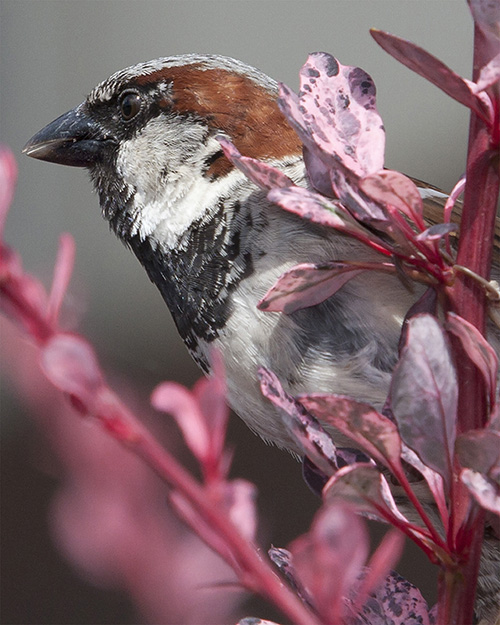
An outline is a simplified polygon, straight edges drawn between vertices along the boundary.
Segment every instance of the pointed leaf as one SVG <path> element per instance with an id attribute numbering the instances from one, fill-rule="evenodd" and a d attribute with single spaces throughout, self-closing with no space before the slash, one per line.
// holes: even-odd
<path id="1" fill-rule="evenodd" d="M 474 363 L 481 373 L 485 382 L 491 406 L 495 404 L 496 383 L 498 371 L 498 358 L 496 352 L 481 333 L 469 322 L 454 313 L 449 313 L 447 317 L 447 321 L 446 325 L 447 329 L 460 339 L 465 352 Z"/>
<path id="2" fill-rule="evenodd" d="M 431 226 L 416 236 L 415 239 L 418 241 L 436 241 L 441 239 L 447 235 L 453 232 L 457 232 L 458 228 L 457 224 L 451 223 L 442 223 Z"/>
<path id="3" fill-rule="evenodd" d="M 316 305 L 327 299 L 337 292 L 346 282 L 365 270 L 342 262 L 331 261 L 323 264 L 306 263 L 296 266 L 284 273 L 259 302 L 257 307 L 261 310 L 280 312 L 290 314 L 300 309 Z"/>
<path id="4" fill-rule="evenodd" d="M 175 382 L 164 382 L 156 387 L 151 396 L 151 402 L 155 409 L 172 415 L 182 433 L 187 446 L 198 460 L 204 461 L 209 452 L 210 444 L 210 437 L 204 417 L 194 395 L 185 387 Z"/>
<path id="5" fill-rule="evenodd" d="M 500 516 L 500 488 L 498 484 L 481 473 L 467 468 L 462 471 L 460 476 L 462 481 L 466 486 L 476 501 L 484 508 Z"/>
<path id="6" fill-rule="evenodd" d="M 476 112 L 483 120 L 487 121 L 491 119 L 491 111 L 486 105 L 483 99 L 478 97 L 474 92 L 472 83 L 459 76 L 441 61 L 417 45 L 386 32 L 371 28 L 371 34 L 377 43 L 387 52 L 410 69 L 428 80 L 454 99 Z"/>
<path id="7" fill-rule="evenodd" d="M 485 66 L 481 68 L 478 79 L 473 89 L 475 93 L 482 91 L 490 87 L 500 80 L 500 53 L 499 53 L 491 59 Z"/>
<path id="8" fill-rule="evenodd" d="M 329 481 L 323 492 L 325 502 L 332 502 L 340 497 L 355 507 L 357 511 L 363 512 L 373 519 L 388 522 L 397 527 L 407 526 L 408 521 L 401 513 L 397 507 L 386 479 L 375 466 L 367 464 L 356 464 L 339 469 Z"/>
<path id="9" fill-rule="evenodd" d="M 400 462 L 401 448 L 401 440 L 396 425 L 386 417 L 379 413 L 370 405 L 337 395 L 317 394 L 299 395 L 300 402 L 321 422 L 327 423 L 335 427 L 361 447 L 373 458 L 389 468 L 396 467 L 402 470 Z"/>
<path id="10" fill-rule="evenodd" d="M 500 40 L 500 6 L 498 2 L 487 0 L 467 0 L 474 20 L 483 32 L 496 40 Z"/>
<path id="11" fill-rule="evenodd" d="M 442 475 L 448 488 L 451 481 L 456 430 L 456 415 L 458 396 L 458 387 L 455 371 L 444 334 L 436 319 L 429 315 L 424 314 L 416 316 L 409 320 L 408 324 L 406 345 L 402 349 L 401 356 L 394 372 L 390 390 L 391 408 L 398 424 L 400 434 L 405 443 L 416 452 L 424 463 Z"/>
<path id="12" fill-rule="evenodd" d="M 54 274 L 52 286 L 47 305 L 47 317 L 50 322 L 55 324 L 57 322 L 61 306 L 69 284 L 73 270 L 75 255 L 75 245 L 73 237 L 70 234 L 66 233 L 60 236 L 58 253 L 54 269 Z"/>
<path id="13" fill-rule="evenodd" d="M 360 187 L 371 199 L 382 204 L 394 206 L 415 223 L 420 230 L 423 226 L 423 206 L 422 199 L 417 187 L 413 181 L 399 172 L 390 170 L 382 170 L 365 177 L 360 180 Z"/>
<path id="14" fill-rule="evenodd" d="M 277 376 L 266 368 L 260 368 L 258 373 L 261 385 L 261 391 L 272 403 L 280 409 L 283 422 L 293 437 L 300 445 L 305 453 L 316 466 L 328 476 L 332 475 L 337 468 L 336 449 L 333 440 L 299 402 L 285 392 Z"/>
<path id="15" fill-rule="evenodd" d="M 312 607 L 313 603 L 306 590 L 298 579 L 293 562 L 293 557 L 290 551 L 286 549 L 272 547 L 272 548 L 268 550 L 268 554 L 271 560 L 280 571 L 285 578 L 292 589 L 299 598 L 310 607 Z"/>
<path id="16" fill-rule="evenodd" d="M 235 146 L 226 138 L 222 136 L 215 137 L 220 143 L 227 158 L 253 182 L 261 188 L 269 190 L 276 187 L 287 187 L 293 185 L 293 181 L 289 178 L 278 169 L 269 165 L 264 162 L 250 157 L 242 156 Z"/>

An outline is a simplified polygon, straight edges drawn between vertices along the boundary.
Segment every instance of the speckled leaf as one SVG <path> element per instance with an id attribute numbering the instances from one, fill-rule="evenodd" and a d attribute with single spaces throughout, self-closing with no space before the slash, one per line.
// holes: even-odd
<path id="1" fill-rule="evenodd" d="M 444 334 L 437 320 L 430 315 L 423 314 L 413 317 L 408 323 L 406 343 L 402 350 L 400 359 L 395 369 L 390 390 L 391 409 L 396 419 L 402 439 L 410 448 L 416 452 L 424 463 L 442 475 L 448 489 L 451 480 L 456 429 L 456 415 L 458 396 L 458 389 L 456 375 Z"/>
<path id="2" fill-rule="evenodd" d="M 328 476 L 332 475 L 337 468 L 336 449 L 332 439 L 323 429 L 314 417 L 309 414 L 303 405 L 285 392 L 277 376 L 269 370 L 262 367 L 258 373 L 261 385 L 261 391 L 274 405 L 280 409 L 283 422 L 292 436 L 301 446 L 304 452 L 316 466 Z"/>
<path id="3" fill-rule="evenodd" d="M 389 468 L 396 467 L 400 469 L 401 441 L 396 425 L 386 417 L 379 413 L 370 405 L 342 396 L 321 394 L 299 395 L 300 402 L 321 422 L 327 423 L 335 427 L 361 447 L 373 458 Z"/>
<path id="4" fill-rule="evenodd" d="M 299 122 L 321 151 L 332 155 L 347 168 L 360 176 L 382 169 L 384 160 L 385 134 L 382 121 L 376 109 L 375 86 L 370 76 L 360 68 L 341 65 L 332 55 L 319 52 L 310 55 L 300 73 L 301 82 L 299 94 Z M 294 117 L 298 112 L 294 110 Z"/>
<path id="5" fill-rule="evenodd" d="M 429 617 L 427 604 L 418 588 L 393 571 L 387 577 L 382 587 L 371 597 L 365 603 L 363 608 L 354 621 L 355 625 L 430 625 Z"/>
<path id="6" fill-rule="evenodd" d="M 293 562 L 293 557 L 290 551 L 286 549 L 272 547 L 268 552 L 269 557 L 285 578 L 292 589 L 299 597 L 303 602 L 312 607 L 312 601 L 304 587 L 298 579 Z"/>
<path id="7" fill-rule="evenodd" d="M 333 261 L 321 264 L 306 263 L 296 266 L 284 273 L 259 302 L 257 307 L 261 310 L 279 312 L 290 314 L 297 310 L 315 305 L 327 299 L 335 293 L 348 281 L 364 270 L 345 263 Z"/>
<path id="8" fill-rule="evenodd" d="M 293 181 L 279 170 L 269 165 L 262 161 L 241 155 L 235 146 L 226 138 L 222 136 L 216 136 L 227 158 L 253 182 L 261 188 L 269 190 L 276 187 L 287 187 L 293 185 Z"/>
<path id="9" fill-rule="evenodd" d="M 477 502 L 484 508 L 500 516 L 500 487 L 498 484 L 481 473 L 465 468 L 461 473 L 461 479 Z"/>
<path id="10" fill-rule="evenodd" d="M 484 379 L 489 397 L 490 405 L 494 405 L 495 401 L 496 384 L 498 369 L 498 358 L 495 351 L 482 334 L 472 324 L 461 317 L 453 313 L 449 313 L 447 317 L 447 321 L 446 325 L 447 329 L 460 339 L 465 352 L 474 363 L 481 373 Z"/>
<path id="11" fill-rule="evenodd" d="M 377 202 L 387 205 L 391 205 L 395 207 L 414 222 L 419 229 L 423 224 L 423 204 L 422 199 L 417 187 L 413 181 L 399 172 L 391 170 L 383 170 L 362 178 L 359 183 L 362 190 L 372 199 Z"/>
<path id="12" fill-rule="evenodd" d="M 343 230 L 349 227 L 356 227 L 353 219 L 339 202 L 328 199 L 316 193 L 301 187 L 272 189 L 268 195 L 268 199 L 289 211 L 311 221 L 325 226 Z"/>
<path id="13" fill-rule="evenodd" d="M 454 72 L 441 61 L 417 45 L 386 32 L 371 28 L 371 33 L 376 42 L 387 52 L 410 69 L 422 76 L 441 89 L 451 97 L 474 111 L 485 120 L 491 119 L 491 111 L 484 98 L 480 97 L 474 93 L 474 84 L 458 75 Z"/>

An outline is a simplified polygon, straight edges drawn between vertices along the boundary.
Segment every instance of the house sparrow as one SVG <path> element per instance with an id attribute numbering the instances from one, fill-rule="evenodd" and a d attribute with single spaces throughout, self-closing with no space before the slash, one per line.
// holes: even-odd
<path id="1" fill-rule="evenodd" d="M 34 158 L 88 169 L 98 193 L 103 214 L 120 239 L 133 251 L 166 301 L 179 332 L 197 363 L 207 372 L 211 347 L 219 348 L 225 362 L 229 403 L 238 415 L 264 439 L 296 451 L 297 446 L 260 390 L 256 371 L 263 365 L 275 372 L 291 395 L 307 392 L 332 392 L 354 397 L 380 407 L 387 396 L 391 374 L 398 356 L 398 343 L 404 315 L 424 290 L 418 284 L 412 289 L 392 275 L 372 272 L 355 277 L 325 302 L 287 315 L 259 311 L 256 305 L 283 272 L 301 262 L 325 262 L 333 259 L 377 261 L 377 254 L 352 238 L 302 219 L 268 202 L 265 192 L 256 187 L 224 156 L 217 135 L 227 136 L 243 155 L 267 161 L 281 170 L 298 185 L 308 186 L 301 143 L 277 106 L 277 84 L 265 74 L 238 61 L 218 56 L 185 55 L 154 60 L 119 71 L 93 89 L 85 101 L 34 135 L 23 151 Z M 417 182 L 428 212 L 445 202 L 445 194 Z M 497 264 L 494 277 L 500 276 Z"/>

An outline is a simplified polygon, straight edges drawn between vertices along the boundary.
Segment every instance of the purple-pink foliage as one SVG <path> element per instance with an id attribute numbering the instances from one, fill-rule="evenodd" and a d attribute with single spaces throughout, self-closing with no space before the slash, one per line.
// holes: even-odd
<path id="1" fill-rule="evenodd" d="M 299 94 L 281 84 L 279 105 L 302 140 L 311 189 L 300 188 L 272 165 L 241 155 L 227 139 L 219 138 L 227 157 L 283 209 L 357 239 L 381 255 L 380 262 L 351 262 L 334 258 L 323 264 L 302 264 L 286 272 L 259 303 L 260 310 L 287 313 L 321 302 L 364 271 L 382 271 L 423 282 L 435 290 L 441 307 L 440 318 L 429 314 L 425 301 L 406 320 L 399 357 L 384 412 L 343 396 L 327 394 L 287 395 L 273 372 L 260 369 L 261 391 L 279 410 L 284 422 L 311 462 L 325 475 L 324 502 L 309 531 L 284 550 L 272 549 L 267 559 L 255 543 L 257 523 L 254 485 L 228 476 L 232 459 L 225 442 L 227 416 L 223 367 L 218 354 L 213 354 L 214 376 L 198 382 L 192 390 L 168 381 L 153 392 L 152 405 L 173 416 L 200 467 L 201 479 L 196 481 L 156 440 L 106 382 L 93 348 L 79 335 L 66 332 L 59 326 L 59 314 L 75 257 L 71 237 L 63 236 L 49 296 L 36 279 L 25 273 L 16 254 L 2 242 L 0 247 L 1 309 L 35 343 L 41 367 L 50 382 L 66 396 L 79 414 L 95 419 L 111 435 L 143 461 L 169 486 L 169 499 L 175 511 L 235 571 L 240 585 L 273 601 L 290 621 L 306 625 L 337 624 L 432 623 L 434 618 L 418 590 L 391 570 L 400 554 L 404 534 L 416 543 L 443 572 L 436 619 L 440 624 L 470 621 L 485 512 L 500 517 L 500 417 L 497 355 L 476 325 L 467 320 L 456 286 L 468 278 L 495 297 L 495 289 L 487 284 L 487 275 L 474 276 L 477 268 L 458 265 L 448 239 L 457 228 L 448 218 L 460 191 L 481 185 L 481 172 L 469 167 L 467 181 L 458 183 L 445 208 L 442 223 L 429 227 L 425 222 L 422 200 L 414 182 L 399 172 L 383 169 L 385 134 L 376 106 L 374 81 L 361 69 L 342 65 L 328 53 L 311 54 L 302 70 Z M 460 77 L 420 47 L 378 30 L 371 33 L 378 43 L 397 58 L 470 109 L 487 141 L 481 156 L 488 164 L 488 190 L 494 189 L 491 157 L 499 151 L 500 7 L 482 0 L 469 0 L 487 59 L 473 82 Z M 464 427 L 461 412 L 464 403 L 463 359 L 476 369 L 481 383 L 474 391 L 485 406 L 480 428 Z M 15 162 L 5 149 L 0 154 L 0 223 L 4 220 L 14 190 Z M 370 558 L 367 528 L 359 513 L 393 526 Z M 364 454 L 337 447 L 324 426 L 348 436 Z M 470 305 L 484 315 L 488 301 L 482 291 Z M 240 623 L 268 623 L 249 617 Z M 397 483 L 398 499 L 392 493 Z"/>

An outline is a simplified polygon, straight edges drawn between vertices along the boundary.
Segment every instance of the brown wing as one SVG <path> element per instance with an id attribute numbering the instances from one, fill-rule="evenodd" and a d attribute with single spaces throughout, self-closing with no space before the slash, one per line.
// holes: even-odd
<path id="1" fill-rule="evenodd" d="M 438 223 L 442 223 L 443 219 L 443 209 L 448 196 L 434 186 L 420 180 L 411 178 L 420 189 L 428 189 L 431 193 L 423 199 L 424 209 L 424 219 L 431 225 Z M 493 260 L 494 265 L 500 266 L 500 217 L 497 215 L 495 226 Z M 455 223 L 460 223 L 462 208 L 462 202 L 456 202 L 451 219 Z"/>

